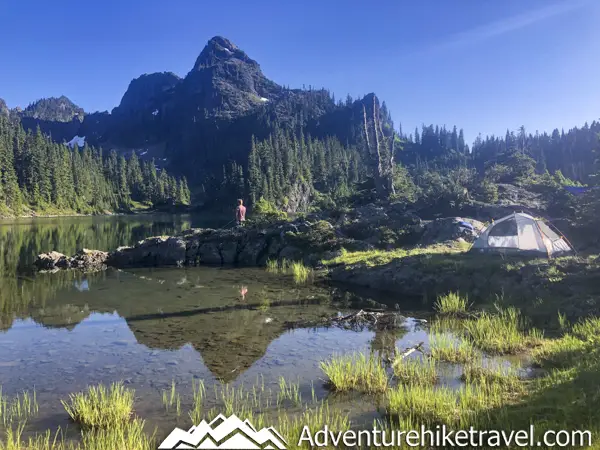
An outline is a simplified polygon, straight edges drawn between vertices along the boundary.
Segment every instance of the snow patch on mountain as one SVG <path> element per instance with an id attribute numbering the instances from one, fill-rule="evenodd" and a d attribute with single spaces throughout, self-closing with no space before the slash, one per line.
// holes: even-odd
<path id="1" fill-rule="evenodd" d="M 71 141 L 67 142 L 67 145 L 72 148 L 76 145 L 78 146 L 76 147 L 83 147 L 85 144 L 85 136 L 83 137 L 75 136 Z"/>

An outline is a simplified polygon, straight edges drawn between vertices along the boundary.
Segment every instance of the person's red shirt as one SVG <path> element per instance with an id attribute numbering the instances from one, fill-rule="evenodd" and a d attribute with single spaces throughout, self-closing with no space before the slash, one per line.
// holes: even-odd
<path id="1" fill-rule="evenodd" d="M 240 222 L 245 221 L 246 207 L 242 205 L 239 205 L 236 209 L 236 220 Z"/>

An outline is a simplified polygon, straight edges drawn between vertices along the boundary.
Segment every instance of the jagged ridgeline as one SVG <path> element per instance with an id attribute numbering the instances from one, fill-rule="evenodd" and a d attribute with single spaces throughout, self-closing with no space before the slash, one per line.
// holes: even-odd
<path id="1" fill-rule="evenodd" d="M 189 190 L 185 178 L 176 179 L 163 170 L 158 173 L 153 161 L 140 162 L 134 153 L 129 159 L 112 151 L 105 158 L 101 149 L 85 146 L 81 149 L 76 145 L 72 149 L 68 146 L 54 142 L 38 128 L 35 132 L 26 132 L 18 120 L 0 114 L 0 214 L 21 214 L 32 210 L 43 213 L 66 213 L 70 212 L 89 213 L 131 210 L 133 200 L 155 205 L 170 204 L 189 204 Z"/>
<path id="2" fill-rule="evenodd" d="M 368 179 L 378 196 L 429 201 L 439 199 L 447 204 L 448 192 L 459 198 L 465 191 L 483 191 L 485 199 L 494 200 L 496 184 L 526 181 L 537 175 L 559 172 L 569 179 L 584 183 L 594 182 L 590 176 L 597 172 L 598 122 L 569 130 L 531 134 L 522 128 L 503 137 L 478 137 L 471 147 L 466 143 L 462 129 L 425 125 L 409 134 L 394 126 L 386 104 L 371 93 L 359 99 L 336 100 L 328 90 L 309 87 L 294 89 L 279 85 L 264 75 L 259 64 L 229 40 L 218 36 L 209 40 L 184 78 L 170 72 L 145 74 L 132 80 L 119 105 L 109 112 L 87 114 L 65 97 L 39 100 L 23 110 L 10 110 L 0 100 L 0 114 L 21 120 L 23 127 L 34 132 L 38 126 L 58 143 L 71 142 L 76 138 L 94 146 L 113 150 L 129 159 L 133 152 L 140 162 L 153 160 L 172 174 L 186 177 L 194 193 L 194 202 L 205 206 L 230 205 L 237 196 L 251 201 L 263 197 L 291 211 L 305 209 L 308 197 L 319 200 L 321 192 L 331 202 L 356 189 L 357 184 Z M 134 199 L 153 197 L 130 185 L 129 189 Z M 398 190 L 392 181 L 400 181 Z"/>

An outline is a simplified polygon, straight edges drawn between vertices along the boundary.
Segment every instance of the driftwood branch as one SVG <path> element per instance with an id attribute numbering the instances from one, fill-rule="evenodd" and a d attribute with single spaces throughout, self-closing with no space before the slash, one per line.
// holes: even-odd
<path id="1" fill-rule="evenodd" d="M 362 329 L 366 328 L 380 330 L 393 329 L 401 327 L 405 321 L 405 317 L 396 312 L 373 309 L 362 309 L 357 312 L 344 315 L 325 318 L 317 322 L 286 322 L 286 326 L 290 328 L 318 326 L 335 326 L 346 329 Z"/>
<path id="2" fill-rule="evenodd" d="M 398 355 L 396 359 L 403 359 L 413 353 L 417 351 L 423 353 L 422 347 L 424 344 L 424 342 L 420 342 L 420 343 L 412 347 L 408 348 L 402 353 Z"/>

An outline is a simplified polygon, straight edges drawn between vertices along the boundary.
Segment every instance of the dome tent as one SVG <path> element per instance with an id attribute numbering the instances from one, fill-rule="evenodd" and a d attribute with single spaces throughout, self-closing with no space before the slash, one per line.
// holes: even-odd
<path id="1" fill-rule="evenodd" d="M 476 252 L 523 253 L 550 257 L 573 253 L 573 250 L 565 238 L 556 233 L 543 221 L 524 213 L 514 213 L 493 223 L 484 230 L 475 242 L 471 250 Z"/>

